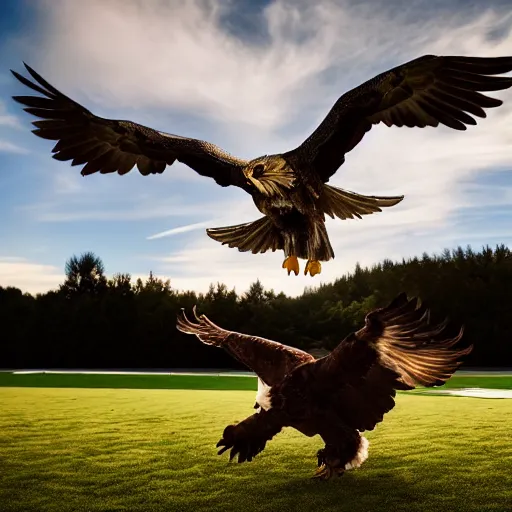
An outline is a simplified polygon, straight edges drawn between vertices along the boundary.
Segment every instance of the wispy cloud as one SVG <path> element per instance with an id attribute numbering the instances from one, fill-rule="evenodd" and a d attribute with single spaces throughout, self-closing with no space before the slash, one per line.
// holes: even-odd
<path id="1" fill-rule="evenodd" d="M 12 115 L 3 114 L 0 107 L 0 126 L 15 128 L 19 128 L 22 126 L 21 125 L 18 118 Z"/>
<path id="2" fill-rule="evenodd" d="M 25 154 L 29 153 L 29 150 L 8 141 L 2 140 L 0 138 L 0 152 L 12 153 L 19 154 Z"/>
<path id="3" fill-rule="evenodd" d="M 147 237 L 148 240 L 156 239 L 166 237 L 172 236 L 178 234 L 184 233 L 203 228 L 210 226 L 217 221 L 212 221 L 193 223 L 167 230 Z"/>
<path id="4" fill-rule="evenodd" d="M 25 262 L 26 260 L 26 258 L 20 257 L 16 257 L 0 256 L 0 262 L 5 263 L 18 263 Z"/>
<path id="5" fill-rule="evenodd" d="M 56 194 L 73 195 L 83 190 L 82 183 L 80 183 L 82 176 L 77 173 L 75 169 L 68 169 L 63 165 L 53 173 L 53 190 Z"/>
<path id="6" fill-rule="evenodd" d="M 126 204 L 121 204 L 118 208 L 102 209 L 96 209 L 97 202 L 94 207 L 86 208 L 82 205 L 78 204 L 75 210 L 62 209 L 61 205 L 56 201 L 25 206 L 20 209 L 33 215 L 34 219 L 40 222 L 71 222 L 94 221 L 112 221 L 125 222 L 173 217 L 185 217 L 193 215 L 208 215 L 215 211 L 217 207 L 215 204 L 177 204 L 170 201 L 161 200 L 150 203 L 138 202 L 128 209 Z M 153 238 L 159 238 L 167 235 L 153 236 Z"/>
<path id="7" fill-rule="evenodd" d="M 21 124 L 18 117 L 7 113 L 4 101 L 0 100 L 0 127 L 21 128 Z"/>

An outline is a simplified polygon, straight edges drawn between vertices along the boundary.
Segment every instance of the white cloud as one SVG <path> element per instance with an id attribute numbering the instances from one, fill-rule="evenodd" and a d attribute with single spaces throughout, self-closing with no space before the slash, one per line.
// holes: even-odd
<path id="1" fill-rule="evenodd" d="M 486 35 L 495 27 L 512 21 L 491 9 L 474 20 L 455 14 L 435 17 L 411 16 L 412 5 L 399 11 L 372 4 L 324 1 L 315 3 L 278 0 L 264 9 L 268 41 L 260 45 L 245 42 L 225 31 L 219 19 L 229 4 L 218 1 L 200 1 L 147 3 L 116 0 L 82 2 L 43 1 L 44 27 L 29 61 L 45 78 L 101 116 L 104 109 L 124 111 L 135 120 L 169 109 L 167 131 L 185 135 L 175 120 L 189 113 L 204 120 L 203 136 L 232 150 L 238 149 L 243 157 L 291 149 L 309 135 L 344 91 L 391 67 L 426 53 L 490 56 L 512 55 L 512 35 L 492 40 Z M 467 185 L 492 167 L 509 170 L 512 165 L 512 90 L 492 93 L 506 101 L 502 107 L 488 110 L 488 117 L 461 134 L 445 127 L 418 129 L 374 127 L 333 178 L 332 184 L 370 195 L 406 194 L 402 204 L 359 221 L 328 221 L 328 228 L 337 258 L 325 264 L 320 277 L 288 277 L 281 267 L 282 254 L 251 255 L 221 246 L 198 229 L 187 236 L 187 243 L 161 261 L 163 271 L 170 274 L 174 286 L 205 290 L 210 282 L 220 281 L 243 290 L 258 277 L 269 287 L 297 294 L 306 285 L 329 281 L 352 268 L 356 261 L 369 264 L 385 257 L 398 258 L 427 250 L 437 250 L 462 235 L 479 242 L 453 219 L 456 214 L 477 201 L 479 207 L 506 204 L 507 197 L 483 188 L 477 194 Z M 195 181 L 206 180 L 179 167 L 165 172 L 166 185 L 175 193 L 162 207 L 156 199 L 140 205 L 127 193 L 125 205 L 113 206 L 104 195 L 93 207 L 64 209 L 61 204 L 40 213 L 40 221 L 127 220 L 183 215 L 183 225 L 168 231 L 176 236 L 204 223 L 186 217 L 200 211 L 207 219 L 226 213 L 222 226 L 258 219 L 261 215 L 248 197 L 237 200 L 212 184 L 213 197 L 204 204 L 189 205 L 195 191 L 182 189 L 178 195 L 171 185 L 184 175 Z M 136 186 L 151 192 L 162 186 L 162 181 L 139 179 Z M 55 167 L 69 164 L 56 162 Z"/>
<path id="2" fill-rule="evenodd" d="M 64 280 L 64 276 L 63 272 L 54 266 L 41 264 L 19 257 L 0 257 L 0 286 L 5 287 L 12 286 L 20 288 L 24 292 L 28 292 L 33 294 L 46 292 L 50 289 L 56 289 Z"/>
<path id="3" fill-rule="evenodd" d="M 314 38 L 313 45 L 297 45 L 287 37 L 283 39 L 280 27 L 286 30 L 289 18 L 281 12 L 268 13 L 269 28 L 274 43 L 267 48 L 246 44 L 224 32 L 219 23 L 222 7 L 222 2 L 160 2 L 158 6 L 136 2 L 93 0 L 86 3 L 54 1 L 41 3 L 46 22 L 43 46 L 36 51 L 38 65 L 59 87 L 83 92 L 100 104 L 127 108 L 135 105 L 140 108 L 167 106 L 214 117 L 219 121 L 237 121 L 265 128 L 278 125 L 292 103 L 292 98 L 287 99 L 291 89 L 302 87 L 305 79 L 324 69 L 328 62 L 329 43 L 322 36 Z M 290 7 L 290 14 L 304 21 L 304 14 L 298 7 Z M 326 15 L 319 10 L 313 21 L 319 28 Z"/>

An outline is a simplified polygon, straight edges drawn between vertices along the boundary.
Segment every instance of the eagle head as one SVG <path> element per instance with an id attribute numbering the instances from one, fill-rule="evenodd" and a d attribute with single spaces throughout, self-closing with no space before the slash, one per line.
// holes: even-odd
<path id="1" fill-rule="evenodd" d="M 286 160 L 281 155 L 266 155 L 253 160 L 244 168 L 243 172 L 248 184 L 252 185 L 261 193 L 268 196 L 276 196 L 274 195 L 284 196 L 284 190 L 292 188 L 295 181 L 295 174 L 293 170 Z"/>

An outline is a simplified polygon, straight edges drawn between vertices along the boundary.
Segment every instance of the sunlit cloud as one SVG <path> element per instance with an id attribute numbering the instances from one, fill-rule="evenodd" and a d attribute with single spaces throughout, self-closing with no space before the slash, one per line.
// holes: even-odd
<path id="1" fill-rule="evenodd" d="M 64 281 L 66 277 L 63 271 L 64 265 L 60 268 L 52 265 L 46 265 L 37 263 L 30 259 L 21 257 L 5 256 L 0 256 L 0 286 L 5 287 L 13 286 L 19 288 L 25 293 L 37 294 L 38 293 L 43 293 L 49 290 L 57 290 Z M 144 282 L 148 279 L 149 271 L 148 274 L 131 273 L 131 281 L 134 285 L 139 278 Z M 154 272 L 153 276 L 164 281 L 168 279 L 166 275 Z M 111 272 L 106 274 L 107 278 L 111 278 L 117 272 Z"/>
<path id="2" fill-rule="evenodd" d="M 0 286 L 6 287 L 11 286 L 18 287 L 24 292 L 35 294 L 38 293 L 43 293 L 51 289 L 56 289 L 64 280 L 64 276 L 63 272 L 53 265 L 44 265 L 19 257 L 0 257 Z"/>

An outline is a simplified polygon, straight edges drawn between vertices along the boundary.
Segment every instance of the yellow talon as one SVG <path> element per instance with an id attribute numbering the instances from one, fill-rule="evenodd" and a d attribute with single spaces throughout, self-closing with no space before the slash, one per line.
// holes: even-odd
<path id="1" fill-rule="evenodd" d="M 328 464 L 322 464 L 315 472 L 312 478 L 316 479 L 325 480 L 330 480 L 335 474 L 339 477 L 343 475 L 345 470 L 342 467 L 338 468 L 334 468 Z"/>
<path id="2" fill-rule="evenodd" d="M 329 465 L 323 464 L 315 471 L 315 473 L 312 478 L 323 480 L 329 480 L 332 476 L 332 469 Z"/>
<path id="3" fill-rule="evenodd" d="M 320 261 L 316 260 L 308 260 L 305 268 L 304 275 L 307 275 L 308 271 L 312 277 L 317 274 L 321 273 L 321 265 Z"/>
<path id="4" fill-rule="evenodd" d="M 293 271 L 297 276 L 299 272 L 299 264 L 298 260 L 296 256 L 288 256 L 284 261 L 282 267 L 283 268 L 287 269 L 289 276 L 291 271 Z"/>

